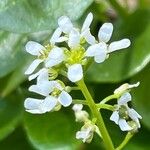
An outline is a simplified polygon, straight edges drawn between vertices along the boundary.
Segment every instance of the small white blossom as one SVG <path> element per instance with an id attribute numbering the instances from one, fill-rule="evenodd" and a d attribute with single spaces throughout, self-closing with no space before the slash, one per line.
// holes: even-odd
<path id="1" fill-rule="evenodd" d="M 82 104 L 76 104 L 71 108 L 74 110 L 75 114 L 76 122 L 84 122 L 88 120 L 89 115 L 86 111 L 82 110 L 83 106 Z"/>
<path id="2" fill-rule="evenodd" d="M 126 48 L 130 46 L 130 40 L 128 39 L 123 39 L 119 41 L 111 42 L 113 43 L 107 44 L 107 43 L 110 39 L 112 35 L 113 29 L 113 25 L 110 23 L 104 23 L 100 29 L 98 33 L 98 34 L 99 43 L 98 44 L 94 44 L 88 48 L 86 52 L 86 56 L 90 57 L 94 57 L 95 62 L 100 63 L 101 63 L 110 55 L 108 54 L 114 51 Z"/>
<path id="3" fill-rule="evenodd" d="M 110 118 L 110 120 L 115 122 L 118 126 L 119 124 L 120 129 L 123 131 L 130 131 L 134 129 L 134 128 L 127 122 L 131 120 L 134 121 L 137 125 L 137 127 L 140 128 L 140 126 L 139 119 L 143 119 L 142 118 L 134 109 L 130 108 L 129 108 L 127 103 L 130 101 L 131 101 L 131 97 L 130 93 L 127 92 L 123 94 L 118 100 L 118 104 L 116 105 L 116 109 L 112 114 Z"/>
<path id="4" fill-rule="evenodd" d="M 65 88 L 61 86 L 61 84 L 57 81 L 53 81 L 55 80 L 49 81 L 48 78 L 48 71 L 47 69 L 43 69 L 38 75 L 37 80 L 37 84 L 29 87 L 29 91 L 34 92 L 41 95 L 47 97 L 44 99 L 52 99 L 56 101 L 55 105 L 51 105 L 50 109 L 49 111 L 53 109 L 58 103 L 65 107 L 69 106 L 72 102 L 72 97 L 64 90 Z M 32 105 L 30 108 L 30 103 L 31 105 L 33 101 L 34 102 L 35 102 L 40 110 L 37 113 L 39 112 L 44 113 L 48 111 L 44 111 L 47 109 L 48 106 L 45 105 L 48 104 L 43 102 L 45 102 L 44 100 L 38 101 L 31 99 L 33 98 L 29 98 L 25 100 L 25 104 L 26 108 L 27 109 L 30 111 L 27 111 L 32 113 Z M 26 105 L 27 102 L 28 105 Z M 34 109 L 33 112 L 35 111 Z M 43 107 L 47 107 L 45 108 Z M 52 95 L 49 95 L 50 94 Z M 30 102 L 31 100 L 31 103 Z M 39 103 L 40 102 L 42 103 Z"/>
<path id="5" fill-rule="evenodd" d="M 81 139 L 85 144 L 85 142 L 90 143 L 92 140 L 94 133 L 95 131 L 96 133 L 96 128 L 98 127 L 90 122 L 87 122 L 81 129 L 81 130 L 76 133 L 76 138 L 79 139 Z"/>

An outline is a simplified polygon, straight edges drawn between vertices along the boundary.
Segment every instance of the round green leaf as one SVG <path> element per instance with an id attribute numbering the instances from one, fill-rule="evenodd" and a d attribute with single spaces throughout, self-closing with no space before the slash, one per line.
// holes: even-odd
<path id="1" fill-rule="evenodd" d="M 0 140 L 4 138 L 13 131 L 14 131 L 14 130 L 20 121 L 22 117 L 22 106 L 20 102 L 20 99 L 18 94 L 15 95 L 11 96 L 10 96 L 6 98 L 0 98 Z M 17 100 L 16 98 L 17 96 Z"/>
<path id="2" fill-rule="evenodd" d="M 23 33 L 40 31 L 45 30 L 54 29 L 56 25 L 56 22 L 57 18 L 63 15 L 67 15 L 71 17 L 74 20 L 78 19 L 86 9 L 92 2 L 94 0 L 73 0 L 75 1 L 69 0 L 35 0 L 7 0 L 1 0 L 0 3 L 0 27 L 1 29 L 13 32 Z"/>
<path id="3" fill-rule="evenodd" d="M 130 48 L 118 51 L 111 54 L 110 55 L 109 59 L 105 60 L 105 62 L 101 64 L 99 64 L 93 63 L 93 64 L 89 69 L 87 75 L 87 80 L 91 82 L 116 82 L 124 80 L 136 74 L 141 70 L 149 63 L 150 59 L 150 43 L 149 45 L 150 37 L 150 24 L 149 19 L 150 15 L 149 11 L 137 11 L 136 13 L 132 15 L 126 20 L 117 25 L 115 33 L 115 40 L 118 40 L 124 38 L 130 38 L 132 43 Z M 140 23 L 139 22 L 138 18 L 141 18 Z M 145 13 L 149 13 L 147 14 L 145 16 Z"/>
<path id="4" fill-rule="evenodd" d="M 78 143 L 75 137 L 76 132 L 75 128 L 74 117 L 72 116 L 71 118 L 63 113 L 64 112 L 60 111 L 58 112 L 54 112 L 46 114 L 38 115 L 25 114 L 25 120 L 24 125 L 29 139 L 33 145 L 35 147 L 40 150 L 55 150 L 59 149 L 64 150 L 73 150 L 77 149 Z"/>

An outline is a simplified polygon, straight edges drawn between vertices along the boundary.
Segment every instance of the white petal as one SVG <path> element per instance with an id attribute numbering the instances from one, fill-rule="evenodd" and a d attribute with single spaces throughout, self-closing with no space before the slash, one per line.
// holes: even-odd
<path id="1" fill-rule="evenodd" d="M 62 33 L 62 30 L 59 28 L 57 28 L 54 32 L 50 40 L 50 41 L 51 44 L 55 44 L 60 37 Z"/>
<path id="2" fill-rule="evenodd" d="M 125 119 L 119 119 L 119 123 L 118 124 L 121 130 L 124 131 L 129 131 L 133 129 L 128 125 L 128 124 Z"/>
<path id="3" fill-rule="evenodd" d="M 80 111 L 82 110 L 83 106 L 82 104 L 75 104 L 72 108 L 75 112 Z"/>
<path id="4" fill-rule="evenodd" d="M 25 107 L 27 112 L 34 114 L 41 114 L 46 113 L 44 112 L 41 110 L 40 111 L 40 107 L 44 100 L 37 99 L 31 98 L 27 98 L 24 103 L 24 107 Z"/>
<path id="5" fill-rule="evenodd" d="M 34 71 L 38 66 L 42 61 L 43 63 L 43 60 L 37 59 L 33 61 L 25 72 L 25 74 L 29 75 L 30 74 L 34 72 Z"/>
<path id="6" fill-rule="evenodd" d="M 44 70 L 45 72 L 45 69 L 48 70 L 45 68 L 41 68 L 43 69 L 40 69 L 37 73 L 30 75 L 28 79 L 29 79 L 29 81 L 33 80 L 34 79 L 40 75 Z"/>
<path id="7" fill-rule="evenodd" d="M 123 49 L 129 47 L 131 43 L 129 39 L 121 39 L 123 40 L 113 42 L 109 45 L 108 50 L 109 53 L 117 50 Z"/>
<path id="8" fill-rule="evenodd" d="M 58 24 L 61 29 L 64 33 L 68 33 L 72 30 L 73 26 L 73 24 L 72 24 L 70 19 L 66 16 L 63 16 L 58 19 Z"/>
<path id="9" fill-rule="evenodd" d="M 116 111 L 114 111 L 111 116 L 110 119 L 110 120 L 116 122 L 114 123 L 118 124 L 119 118 L 119 113 Z"/>
<path id="10" fill-rule="evenodd" d="M 56 47 L 52 49 L 49 54 L 47 60 L 46 58 L 45 66 L 48 67 L 52 67 L 61 63 L 64 59 L 64 51 L 60 48 Z"/>
<path id="11" fill-rule="evenodd" d="M 106 42 L 107 43 L 110 39 L 112 35 L 113 29 L 113 25 L 110 23 L 104 23 L 99 30 L 98 35 L 99 41 L 102 42 Z"/>
<path id="12" fill-rule="evenodd" d="M 48 96 L 48 98 L 47 96 L 41 106 L 41 109 L 45 112 L 49 112 L 50 111 L 56 106 L 57 102 L 57 98 L 56 98 L 52 96 Z"/>
<path id="13" fill-rule="evenodd" d="M 27 52 L 31 54 L 36 56 L 40 55 L 40 51 L 45 50 L 45 47 L 38 43 L 33 41 L 31 41 L 27 42 L 27 44 L 25 46 Z"/>
<path id="14" fill-rule="evenodd" d="M 78 139 L 82 139 L 83 142 L 87 142 L 86 141 L 90 136 L 89 132 L 87 131 L 78 131 L 76 134 L 76 138 Z"/>
<path id="15" fill-rule="evenodd" d="M 48 69 L 44 68 L 42 69 L 41 70 L 37 79 L 37 84 L 39 84 L 43 82 L 44 81 L 49 81 Z"/>
<path id="16" fill-rule="evenodd" d="M 138 87 L 140 84 L 140 82 L 138 82 L 134 84 L 129 84 L 129 89 L 136 87 Z"/>
<path id="17" fill-rule="evenodd" d="M 137 120 L 138 118 L 142 119 L 142 115 L 141 117 L 135 110 L 131 108 L 131 110 L 129 107 L 128 112 L 128 114 L 131 119 L 133 120 Z"/>
<path id="18" fill-rule="evenodd" d="M 70 48 L 78 46 L 80 42 L 80 35 L 78 30 L 74 29 L 70 31 L 72 32 L 69 33 L 69 37 L 68 42 L 69 47 L 72 47 Z"/>
<path id="19" fill-rule="evenodd" d="M 127 92 L 125 93 L 120 97 L 118 101 L 118 105 L 125 105 L 130 101 L 131 101 L 132 98 L 130 93 Z"/>
<path id="20" fill-rule="evenodd" d="M 75 82 L 76 82 L 82 79 L 83 75 L 83 72 L 81 64 L 74 64 L 68 67 L 68 71 L 67 75 L 70 81 Z"/>
<path id="21" fill-rule="evenodd" d="M 87 16 L 83 24 L 81 31 L 82 32 L 90 27 L 91 24 L 93 19 L 93 14 L 90 12 Z"/>
<path id="22" fill-rule="evenodd" d="M 31 98 L 27 98 L 24 102 L 24 107 L 27 109 L 32 109 L 30 110 L 34 109 L 38 109 L 38 108 L 44 100 Z"/>
<path id="23" fill-rule="evenodd" d="M 52 84 L 53 85 L 50 81 L 48 82 L 47 83 L 46 81 L 38 85 L 33 85 L 29 87 L 29 91 L 37 93 L 44 96 L 48 96 L 50 92 L 51 93 L 53 90 Z"/>
<path id="24" fill-rule="evenodd" d="M 62 105 L 65 107 L 69 106 L 72 102 L 72 98 L 66 91 L 62 91 L 58 98 L 58 100 L 61 104 Z"/>
<path id="25" fill-rule="evenodd" d="M 104 42 L 100 42 L 102 43 L 95 44 L 89 47 L 86 51 L 85 55 L 90 57 L 97 56 L 98 54 L 98 56 L 102 54 L 104 54 L 106 57 L 107 52 L 106 49 L 107 51 L 107 46 Z"/>
<path id="26" fill-rule="evenodd" d="M 83 30 L 85 31 L 81 33 L 81 37 L 84 37 L 87 42 L 91 45 L 95 44 L 96 42 L 95 37 L 91 34 L 90 29 L 86 29 L 88 30 Z"/>

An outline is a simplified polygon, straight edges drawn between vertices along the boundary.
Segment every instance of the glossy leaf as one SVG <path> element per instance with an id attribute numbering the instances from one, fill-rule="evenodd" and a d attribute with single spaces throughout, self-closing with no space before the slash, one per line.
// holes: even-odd
<path id="1" fill-rule="evenodd" d="M 79 145 L 79 144 L 75 138 L 75 134 L 77 129 L 75 131 L 75 128 L 74 117 L 71 118 L 63 113 L 64 112 L 52 112 L 47 114 L 37 115 L 25 114 L 25 128 L 30 141 L 33 145 L 35 147 L 40 150 L 50 150 L 48 149 L 55 150 L 59 149 L 64 150 L 75 150 Z"/>
<path id="2" fill-rule="evenodd" d="M 93 64 L 89 69 L 87 76 L 87 80 L 91 82 L 116 82 L 124 80 L 136 74 L 141 70 L 149 63 L 150 59 L 150 43 L 149 45 L 150 37 L 150 23 L 149 19 L 150 15 L 149 11 L 137 11 L 136 13 L 132 15 L 125 21 L 119 24 L 117 24 L 115 33 L 115 40 L 120 39 L 126 37 L 126 38 L 130 38 L 132 42 L 132 44 L 130 48 L 118 51 L 112 54 L 110 54 L 110 58 L 105 61 L 104 63 L 100 64 L 93 63 Z M 140 17 L 141 19 L 139 24 L 138 18 Z"/>
<path id="3" fill-rule="evenodd" d="M 0 27 L 1 29 L 13 32 L 23 33 L 40 31 L 45 30 L 54 29 L 56 25 L 56 22 L 57 18 L 63 15 L 67 15 L 71 17 L 74 20 L 78 19 L 86 9 L 92 2 L 94 0 L 73 0 L 75 1 L 69 0 L 41 0 L 35 0 L 37 1 L 31 0 L 25 0 L 27 1 L 21 0 L 12 0 L 14 1 L 9 0 L 5 1 L 6 0 L 1 0 L 0 3 Z"/>
<path id="4" fill-rule="evenodd" d="M 20 96 L 17 93 L 16 95 L 10 96 L 6 98 L 0 98 L 0 140 L 2 140 L 4 138 L 13 131 L 14 131 L 14 130 L 20 121 L 22 117 L 22 108 Z M 17 99 L 16 97 L 17 95 Z"/>
<path id="5" fill-rule="evenodd" d="M 1 31 L 0 34 L 0 62 L 1 60 L 0 65 L 0 77 L 2 77 L 14 70 L 20 62 L 22 62 L 24 57 L 23 57 L 25 53 L 24 52 L 22 46 L 22 40 L 24 40 L 24 37 L 22 35 Z"/>

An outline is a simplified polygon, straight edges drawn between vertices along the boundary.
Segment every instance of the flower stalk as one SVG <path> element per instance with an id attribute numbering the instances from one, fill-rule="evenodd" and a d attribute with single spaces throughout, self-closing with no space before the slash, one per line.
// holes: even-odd
<path id="1" fill-rule="evenodd" d="M 109 150 L 114 150 L 114 147 L 111 139 L 105 125 L 102 117 L 100 112 L 99 112 L 95 103 L 85 84 L 83 79 L 79 81 L 78 80 L 77 84 L 81 90 L 87 101 L 91 111 L 94 117 L 97 118 L 97 122 L 96 123 L 101 133 L 103 140 L 105 144 L 106 149 Z"/>

